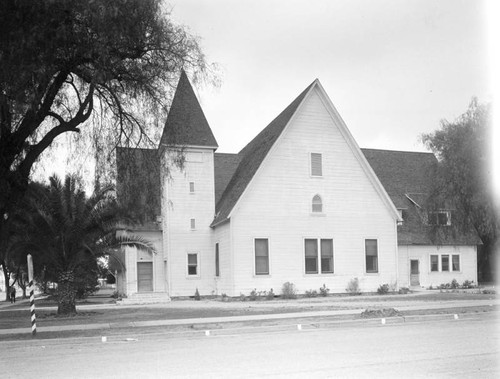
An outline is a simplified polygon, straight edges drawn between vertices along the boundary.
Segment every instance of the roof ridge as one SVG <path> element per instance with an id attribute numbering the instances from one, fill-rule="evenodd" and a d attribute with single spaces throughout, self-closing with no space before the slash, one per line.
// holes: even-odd
<path id="1" fill-rule="evenodd" d="M 388 152 L 392 153 L 392 152 L 397 153 L 401 153 L 420 154 L 427 154 L 434 155 L 434 153 L 432 152 L 420 152 L 416 151 L 400 150 L 381 149 L 375 148 L 359 148 L 364 151 L 370 150 L 375 151 Z"/>

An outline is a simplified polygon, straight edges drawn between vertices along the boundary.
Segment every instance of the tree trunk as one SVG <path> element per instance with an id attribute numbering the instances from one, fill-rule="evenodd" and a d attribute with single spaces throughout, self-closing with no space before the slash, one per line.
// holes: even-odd
<path id="1" fill-rule="evenodd" d="M 72 270 L 59 273 L 58 278 L 58 308 L 57 315 L 72 315 L 76 314 L 76 307 L 75 302 L 76 292 L 74 280 L 74 272 Z"/>
<path id="2" fill-rule="evenodd" d="M 2 262 L 2 269 L 4 277 L 5 287 L 5 300 L 6 302 L 10 301 L 10 279 L 10 275 L 8 271 L 4 262 Z"/>

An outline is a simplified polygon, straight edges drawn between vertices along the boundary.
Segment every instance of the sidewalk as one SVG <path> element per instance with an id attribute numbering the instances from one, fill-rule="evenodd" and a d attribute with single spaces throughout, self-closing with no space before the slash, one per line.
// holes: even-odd
<path id="1" fill-rule="evenodd" d="M 36 328 L 39 333 L 44 332 L 78 331 L 87 330 L 105 330 L 123 328 L 139 328 L 161 326 L 187 326 L 205 324 L 224 324 L 240 322 L 251 322 L 271 320 L 309 319 L 350 315 L 353 316 L 359 316 L 366 308 L 360 304 L 360 308 L 326 311 L 307 311 L 287 313 L 235 316 L 171 319 L 115 323 L 80 324 L 78 325 L 63 325 L 40 327 Z M 449 309 L 464 308 L 485 307 L 492 307 L 500 305 L 500 299 L 487 299 L 483 300 L 463 301 L 452 301 L 402 306 L 397 306 L 397 310 L 401 312 L 410 311 L 421 311 L 437 309 Z M 0 329 L 0 335 L 19 334 L 31 333 L 31 328 L 16 328 L 12 329 Z M 80 305 L 78 309 L 97 309 L 123 307 L 112 304 L 103 304 L 99 305 Z M 386 303 L 383 308 L 388 308 L 392 307 L 391 303 Z M 42 309 L 56 309 L 56 307 L 45 307 Z M 130 305 L 129 307 L 137 307 L 137 305 Z M 442 317 L 447 317 L 451 314 L 447 314 Z"/>

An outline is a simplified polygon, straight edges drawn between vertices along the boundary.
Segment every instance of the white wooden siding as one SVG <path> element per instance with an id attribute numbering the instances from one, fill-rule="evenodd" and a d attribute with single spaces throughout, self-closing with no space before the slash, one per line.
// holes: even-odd
<path id="1" fill-rule="evenodd" d="M 400 251 L 399 274 L 401 286 L 409 286 L 410 259 L 419 259 L 420 285 L 427 288 L 432 285 L 434 287 L 448 283 L 455 279 L 461 284 L 466 280 L 473 281 L 477 284 L 477 251 L 476 246 L 400 246 Z M 450 255 L 450 270 L 451 270 L 452 255 L 460 255 L 460 271 L 431 272 L 430 267 L 430 255 L 439 255 L 439 267 L 441 270 L 441 255 Z"/>
<path id="2" fill-rule="evenodd" d="M 187 149 L 187 158 L 183 172 L 172 168 L 171 179 L 164 183 L 162 204 L 165 254 L 168 269 L 167 278 L 170 296 L 193 296 L 197 288 L 201 295 L 210 295 L 216 291 L 215 272 L 215 245 L 213 241 L 213 231 L 209 226 L 213 219 L 215 210 L 214 199 L 214 162 L 212 149 Z M 200 275 L 189 277 L 187 273 L 187 253 L 198 253 L 198 267 Z M 196 220 L 196 230 L 191 230 L 191 218 Z M 190 192 L 190 182 L 195 182 L 195 193 Z"/>
<path id="3" fill-rule="evenodd" d="M 231 246 L 230 223 L 228 222 L 216 227 L 214 233 L 214 250 L 215 248 L 215 243 L 219 243 L 219 260 L 220 276 L 215 280 L 216 288 L 216 294 L 219 295 L 225 294 L 229 296 L 233 294 L 232 283 L 233 285 L 233 274 L 232 263 Z M 214 266 L 215 264 L 215 257 L 214 259 Z"/>
<path id="4" fill-rule="evenodd" d="M 334 123 L 315 89 L 305 101 L 301 109 L 270 152 L 232 213 L 231 222 L 234 251 L 235 288 L 232 294 L 249 293 L 252 289 L 265 290 L 273 289 L 278 294 L 284 281 L 294 282 L 300 292 L 318 288 L 324 284 L 333 292 L 343 292 L 351 278 L 358 277 L 362 291 L 375 291 L 381 283 L 395 283 L 397 274 L 395 218 L 382 200 L 338 128 Z M 335 274 L 309 275 L 304 274 L 304 238 L 333 238 Z M 264 236 L 269 238 L 271 271 L 269 276 L 254 276 L 253 240 Z M 379 274 L 365 274 L 365 238 L 377 238 L 379 250 Z M 322 153 L 323 177 L 310 177 L 310 152 Z M 316 193 L 322 197 L 324 210 L 324 215 L 311 215 L 311 200 Z"/>

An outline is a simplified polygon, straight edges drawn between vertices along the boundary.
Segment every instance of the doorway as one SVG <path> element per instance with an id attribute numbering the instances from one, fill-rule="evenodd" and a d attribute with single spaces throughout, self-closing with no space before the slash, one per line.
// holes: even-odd
<path id="1" fill-rule="evenodd" d="M 153 262 L 137 262 L 137 274 L 138 292 L 153 292 Z"/>
<path id="2" fill-rule="evenodd" d="M 410 286 L 420 286 L 419 275 L 419 260 L 410 260 Z"/>

